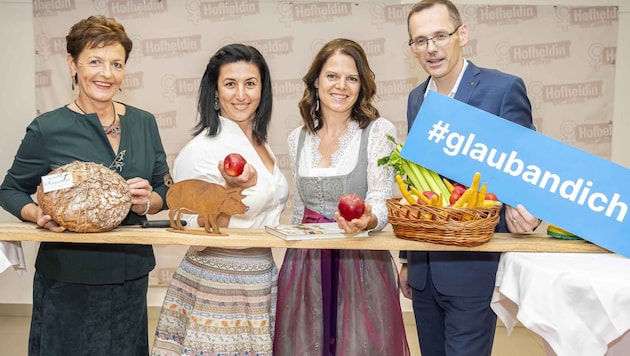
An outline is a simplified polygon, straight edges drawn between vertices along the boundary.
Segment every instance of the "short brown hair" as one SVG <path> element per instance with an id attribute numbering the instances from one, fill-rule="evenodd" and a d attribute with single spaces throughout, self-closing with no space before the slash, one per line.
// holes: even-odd
<path id="1" fill-rule="evenodd" d="M 430 8 L 436 5 L 443 5 L 447 7 L 452 23 L 456 28 L 462 24 L 461 16 L 457 8 L 452 1 L 448 0 L 423 0 L 413 5 L 409 12 L 407 20 L 408 32 L 411 38 L 411 32 L 409 27 L 409 23 L 410 19 L 414 14 Z"/>
<path id="2" fill-rule="evenodd" d="M 89 17 L 80 21 L 72 26 L 66 38 L 67 52 L 76 60 L 81 52 L 86 48 L 92 48 L 120 43 L 123 47 L 125 51 L 125 63 L 128 59 L 132 48 L 132 42 L 126 33 L 124 27 L 114 19 L 100 15 Z"/>
<path id="3" fill-rule="evenodd" d="M 339 53 L 350 56 L 354 59 L 358 71 L 361 88 L 356 102 L 353 107 L 351 119 L 357 121 L 362 129 L 368 126 L 371 121 L 379 117 L 379 111 L 373 106 L 372 101 L 376 93 L 375 75 L 369 66 L 366 54 L 361 46 L 355 41 L 343 38 L 339 38 L 330 41 L 324 45 L 322 49 L 318 52 L 313 61 L 310 68 L 306 74 L 302 79 L 306 86 L 303 96 L 298 105 L 304 124 L 310 132 L 314 133 L 320 129 L 322 124 L 321 119 L 321 111 L 316 111 L 316 105 L 317 101 L 316 94 L 315 82 L 327 60 L 334 54 Z"/>

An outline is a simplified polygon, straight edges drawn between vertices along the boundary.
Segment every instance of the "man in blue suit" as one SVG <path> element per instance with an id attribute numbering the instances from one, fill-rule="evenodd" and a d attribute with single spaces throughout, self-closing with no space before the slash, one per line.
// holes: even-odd
<path id="1" fill-rule="evenodd" d="M 490 305 L 500 253 L 460 252 L 423 252 L 401 251 L 400 255 L 402 266 L 399 277 L 402 293 L 412 300 L 422 356 L 476 356 L 491 355 L 496 319 Z M 526 127 L 533 129 L 531 107 L 523 80 L 518 77 L 495 70 L 478 67 L 463 57 L 462 49 L 468 42 L 468 27 L 462 23 L 458 10 L 450 0 L 424 0 L 411 7 L 408 18 L 409 44 L 412 52 L 429 76 L 427 80 L 410 92 L 408 100 L 407 120 L 410 129 L 428 90 L 436 91 Z M 541 222 L 522 206 L 505 206 L 496 232 L 515 232 L 520 233 L 533 231 Z"/>

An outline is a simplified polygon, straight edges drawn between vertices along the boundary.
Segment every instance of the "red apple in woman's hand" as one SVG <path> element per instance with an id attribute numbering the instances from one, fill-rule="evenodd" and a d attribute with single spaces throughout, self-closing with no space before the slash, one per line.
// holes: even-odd
<path id="1" fill-rule="evenodd" d="M 234 177 L 241 175 L 244 169 L 245 164 L 247 163 L 245 159 L 238 153 L 230 153 L 224 158 L 223 163 L 224 169 L 227 174 Z"/>
<path id="2" fill-rule="evenodd" d="M 363 215 L 365 208 L 365 204 L 361 197 L 355 194 L 347 194 L 342 196 L 339 200 L 338 205 L 338 209 L 341 215 L 345 220 L 350 221 L 357 218 L 361 217 Z"/>

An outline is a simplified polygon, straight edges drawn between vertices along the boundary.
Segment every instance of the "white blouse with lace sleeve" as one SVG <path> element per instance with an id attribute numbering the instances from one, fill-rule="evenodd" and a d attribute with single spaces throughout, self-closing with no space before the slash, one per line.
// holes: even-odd
<path id="1" fill-rule="evenodd" d="M 388 223 L 388 215 L 385 201 L 393 196 L 394 171 L 390 166 L 378 166 L 378 161 L 381 157 L 388 156 L 395 147 L 393 142 L 387 139 L 387 134 L 396 138 L 396 131 L 394 125 L 388 120 L 384 118 L 379 118 L 371 125 L 368 140 L 367 155 L 368 159 L 367 172 L 368 189 L 365 201 L 372 206 L 372 211 L 377 218 L 378 224 L 374 230 L 381 230 Z M 347 174 L 353 170 L 358 160 L 362 130 L 358 128 L 357 123 L 353 120 L 348 127 L 349 136 L 340 138 L 340 142 L 346 142 L 332 155 L 336 158 L 331 167 L 315 167 L 313 157 L 319 156 L 318 149 L 318 137 L 308 134 L 305 138 L 300 161 L 296 165 L 297 147 L 301 127 L 294 130 L 288 137 L 289 155 L 291 166 L 293 181 L 296 182 L 297 166 L 301 176 L 330 176 Z M 292 217 L 292 223 L 299 223 L 303 217 L 304 205 L 298 192 L 294 193 L 294 209 Z"/>

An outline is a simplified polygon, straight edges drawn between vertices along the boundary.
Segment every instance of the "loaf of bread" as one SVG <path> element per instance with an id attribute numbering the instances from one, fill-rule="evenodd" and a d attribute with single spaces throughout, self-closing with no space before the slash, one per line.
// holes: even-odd
<path id="1" fill-rule="evenodd" d="M 99 232 L 110 231 L 119 225 L 129 213 L 131 205 L 131 195 L 129 187 L 124 178 L 110 169 L 100 164 L 76 161 L 51 171 L 48 175 L 63 173 L 71 173 L 73 186 L 66 188 L 54 190 L 45 193 L 41 183 L 37 191 L 37 200 L 44 213 L 51 216 L 56 223 L 70 231 L 81 232 Z"/>

